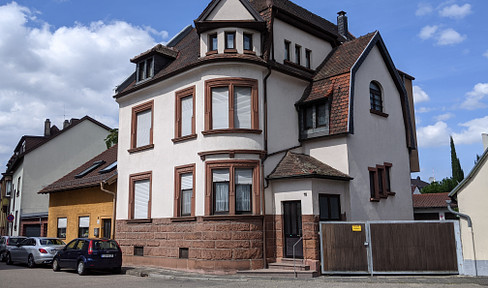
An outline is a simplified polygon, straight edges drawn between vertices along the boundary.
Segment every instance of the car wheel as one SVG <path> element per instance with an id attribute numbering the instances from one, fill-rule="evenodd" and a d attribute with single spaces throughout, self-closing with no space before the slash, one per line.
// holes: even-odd
<path id="1" fill-rule="evenodd" d="M 4 252 L 3 251 L 0 255 L 0 262 L 4 262 L 6 258 L 6 253 Z"/>
<path id="2" fill-rule="evenodd" d="M 29 268 L 33 268 L 37 265 L 36 264 L 34 260 L 33 256 L 32 254 L 28 256 L 27 265 Z"/>
<path id="3" fill-rule="evenodd" d="M 7 253 L 6 260 L 6 264 L 9 265 L 13 264 L 13 262 L 12 262 L 10 253 Z"/>
<path id="4" fill-rule="evenodd" d="M 53 271 L 57 272 L 60 271 L 60 267 L 59 264 L 58 259 L 54 259 L 52 265 Z"/>
<path id="5" fill-rule="evenodd" d="M 112 269 L 112 273 L 115 274 L 120 274 L 122 270 L 121 271 L 121 267 L 116 267 Z"/>
<path id="6" fill-rule="evenodd" d="M 77 273 L 80 275 L 85 275 L 87 273 L 84 262 L 83 261 L 79 261 L 77 267 Z"/>

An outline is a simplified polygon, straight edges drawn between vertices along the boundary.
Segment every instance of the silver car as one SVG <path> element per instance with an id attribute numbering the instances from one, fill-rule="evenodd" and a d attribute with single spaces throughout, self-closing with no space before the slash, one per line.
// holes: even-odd
<path id="1" fill-rule="evenodd" d="M 66 245 L 62 240 L 56 238 L 42 237 L 31 237 L 27 238 L 15 246 L 11 247 L 11 248 L 7 253 L 6 259 L 6 263 L 9 265 L 15 262 L 22 263 L 26 263 L 29 268 L 33 268 L 38 264 L 48 264 L 52 263 L 53 258 L 56 253 Z"/>
<path id="2" fill-rule="evenodd" d="M 8 251 L 17 244 L 27 238 L 28 237 L 22 236 L 1 236 L 0 239 L 0 261 L 3 262 L 6 260 L 6 256 Z"/>

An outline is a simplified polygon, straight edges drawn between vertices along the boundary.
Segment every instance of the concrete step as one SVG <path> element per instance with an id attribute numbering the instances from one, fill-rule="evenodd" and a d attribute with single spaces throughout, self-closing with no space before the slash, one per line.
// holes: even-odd
<path id="1" fill-rule="evenodd" d="M 301 261 L 294 262 L 296 263 L 294 264 L 293 262 L 289 262 L 285 261 L 287 262 L 281 262 L 269 263 L 268 266 L 271 269 L 298 271 L 306 271 L 310 270 L 310 267 L 311 266 L 302 264 Z"/>
<path id="2" fill-rule="evenodd" d="M 311 278 L 319 276 L 316 271 L 298 271 L 294 272 L 293 270 L 288 270 L 269 268 L 270 269 L 247 270 L 237 272 L 238 275 L 242 275 L 247 277 L 251 277 L 282 278 Z"/>

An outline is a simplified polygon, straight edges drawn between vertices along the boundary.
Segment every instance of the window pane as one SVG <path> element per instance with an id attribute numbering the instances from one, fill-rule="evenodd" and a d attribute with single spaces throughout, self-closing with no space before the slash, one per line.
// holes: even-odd
<path id="1" fill-rule="evenodd" d="M 79 227 L 89 227 L 89 217 L 79 217 Z"/>
<path id="2" fill-rule="evenodd" d="M 235 39 L 235 33 L 226 33 L 226 48 L 229 49 L 235 49 L 234 43 Z"/>
<path id="3" fill-rule="evenodd" d="M 319 206 L 320 220 L 322 221 L 329 220 L 329 199 L 328 197 L 323 195 L 319 195 Z"/>
<path id="4" fill-rule="evenodd" d="M 251 51 L 252 49 L 252 35 L 250 34 L 244 34 L 243 37 L 243 43 L 244 41 L 243 45 L 244 50 L 248 50 Z"/>
<path id="5" fill-rule="evenodd" d="M 376 198 L 375 187 L 375 174 L 377 174 L 373 171 L 371 171 L 369 172 L 370 184 L 370 197 L 372 198 Z"/>
<path id="6" fill-rule="evenodd" d="M 305 108 L 304 115 L 304 121 L 305 129 L 308 129 L 313 128 L 313 116 L 314 108 L 313 106 L 309 106 Z"/>
<path id="7" fill-rule="evenodd" d="M 385 193 L 384 194 L 383 179 L 383 171 L 385 170 L 381 169 L 378 169 L 378 181 L 379 191 L 380 195 L 384 195 Z"/>
<path id="8" fill-rule="evenodd" d="M 235 189 L 236 197 L 236 212 L 251 212 L 251 199 L 252 183 L 252 179 L 253 169 L 235 169 L 235 181 L 236 185 Z"/>
<path id="9" fill-rule="evenodd" d="M 66 228 L 67 226 L 67 218 L 58 218 L 58 228 Z"/>
<path id="10" fill-rule="evenodd" d="M 191 204 L 192 190 L 190 189 L 186 190 L 183 190 L 181 194 L 181 201 L 182 199 L 181 208 L 181 215 L 191 215 Z"/>
<path id="11" fill-rule="evenodd" d="M 234 98 L 235 120 L 234 118 L 235 124 L 235 128 L 251 128 L 251 99 L 252 87 L 235 87 L 234 90 L 235 97 Z"/>
<path id="12" fill-rule="evenodd" d="M 226 181 L 228 182 L 230 178 L 228 169 L 215 169 L 211 172 L 213 172 L 213 182 L 222 182 Z"/>
<path id="13" fill-rule="evenodd" d="M 317 124 L 317 126 L 326 126 L 328 122 L 327 115 L 327 107 L 326 103 L 320 103 L 322 104 L 317 104 L 316 108 L 317 120 L 316 118 Z"/>
<path id="14" fill-rule="evenodd" d="M 151 144 L 150 143 L 150 139 L 151 121 L 152 114 L 150 109 L 148 110 L 137 113 L 136 118 L 137 116 L 136 122 L 137 120 L 137 132 L 136 147 L 140 147 Z"/>
<path id="15" fill-rule="evenodd" d="M 340 220 L 340 204 L 339 197 L 331 197 L 329 198 L 330 204 L 330 216 L 331 220 Z"/>
<path id="16" fill-rule="evenodd" d="M 193 189 L 193 174 L 191 173 L 186 173 L 181 175 L 181 190 Z"/>
<path id="17" fill-rule="evenodd" d="M 216 169 L 212 171 L 213 175 L 214 200 L 215 204 L 214 212 L 229 212 L 229 181 L 230 177 L 228 169 Z"/>
<path id="18" fill-rule="evenodd" d="M 193 98 L 192 96 L 188 96 L 181 99 L 181 109 L 182 113 L 181 117 L 181 136 L 184 136 L 192 134 L 192 128 L 193 106 Z"/>
<path id="19" fill-rule="evenodd" d="M 140 81 L 146 78 L 144 77 L 145 69 L 145 62 L 143 61 L 144 62 L 140 62 L 138 68 L 138 81 Z"/>
<path id="20" fill-rule="evenodd" d="M 146 70 L 145 77 L 148 78 L 152 77 L 153 75 L 153 59 L 151 58 L 149 59 L 147 59 L 146 64 Z"/>
<path id="21" fill-rule="evenodd" d="M 216 88 L 212 88 L 212 129 L 222 129 L 229 128 L 229 95 L 227 87 L 218 87 Z"/>
<path id="22" fill-rule="evenodd" d="M 212 51 L 217 50 L 218 46 L 217 34 L 214 34 L 209 36 L 209 51 Z"/>
<path id="23" fill-rule="evenodd" d="M 149 217 L 148 212 L 149 199 L 150 183 L 149 179 L 147 180 L 143 180 L 134 182 L 134 219 L 145 219 Z"/>

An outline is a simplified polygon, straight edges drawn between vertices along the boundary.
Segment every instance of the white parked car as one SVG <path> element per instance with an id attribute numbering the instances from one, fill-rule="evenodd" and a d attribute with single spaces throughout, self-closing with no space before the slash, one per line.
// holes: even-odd
<path id="1" fill-rule="evenodd" d="M 31 237 L 27 238 L 15 246 L 11 247 L 11 249 L 7 252 L 6 259 L 8 265 L 9 265 L 15 262 L 20 263 L 26 263 L 29 268 L 33 268 L 38 264 L 51 264 L 54 256 L 58 251 L 64 248 L 65 244 L 62 240 L 56 238 L 42 237 Z"/>

